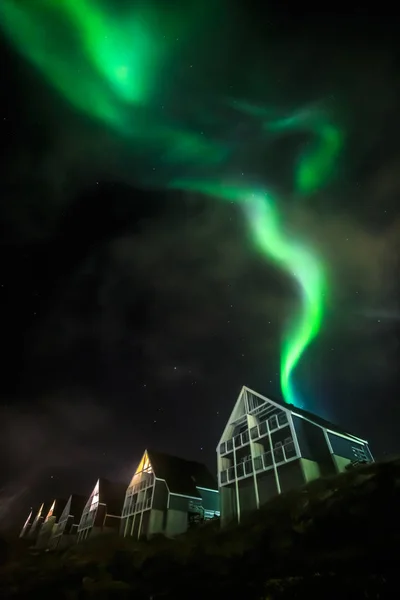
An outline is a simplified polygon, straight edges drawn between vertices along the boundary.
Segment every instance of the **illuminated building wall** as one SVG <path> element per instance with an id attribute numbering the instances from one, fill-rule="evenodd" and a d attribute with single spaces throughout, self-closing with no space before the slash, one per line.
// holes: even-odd
<path id="1" fill-rule="evenodd" d="M 66 499 L 54 499 L 47 511 L 43 513 L 43 521 L 39 530 L 36 543 L 36 548 L 40 548 L 43 549 L 48 547 L 51 539 L 56 529 L 58 521 L 66 505 Z"/>
<path id="2" fill-rule="evenodd" d="M 51 503 L 42 503 L 39 508 L 29 529 L 26 536 L 28 538 L 32 541 L 36 541 L 40 531 L 41 527 L 51 505 Z"/>
<path id="3" fill-rule="evenodd" d="M 161 534 L 172 537 L 185 532 L 192 524 L 204 521 L 219 516 L 219 496 L 216 482 L 205 466 L 202 464 L 146 449 L 127 490 L 122 514 L 121 531 L 122 535 L 136 538 L 148 538 L 156 534 Z"/>
<path id="4" fill-rule="evenodd" d="M 26 537 L 30 529 L 32 524 L 35 517 L 36 512 L 32 509 L 31 509 L 27 519 L 26 520 L 21 530 L 19 537 L 21 538 Z"/>
<path id="5" fill-rule="evenodd" d="M 85 505 L 87 500 L 84 496 L 72 494 L 69 498 L 54 530 L 48 546 L 53 549 L 62 549 L 74 544 L 77 540 L 78 528 Z"/>
<path id="6" fill-rule="evenodd" d="M 126 484 L 114 483 L 101 477 L 97 482 L 89 498 L 86 503 L 81 516 L 77 530 L 77 541 L 79 542 L 100 533 L 106 533 L 119 530 L 122 509 L 126 488 Z"/>
<path id="7" fill-rule="evenodd" d="M 220 495 L 222 524 L 228 523 L 233 520 L 239 521 L 243 513 L 256 509 L 278 494 L 300 487 L 309 481 L 318 477 L 343 471 L 351 464 L 374 461 L 367 442 L 346 432 L 313 414 L 288 404 L 282 404 L 271 400 L 243 386 L 217 448 L 218 480 Z"/>

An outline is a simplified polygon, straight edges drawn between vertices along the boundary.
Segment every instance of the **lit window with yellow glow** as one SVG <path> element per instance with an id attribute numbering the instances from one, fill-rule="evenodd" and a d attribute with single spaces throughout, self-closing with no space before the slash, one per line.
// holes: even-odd
<path id="1" fill-rule="evenodd" d="M 132 479 L 129 487 L 131 488 L 137 484 L 143 479 L 142 475 L 147 476 L 144 474 L 153 474 L 152 468 L 148 454 L 145 452 L 138 466 Z"/>

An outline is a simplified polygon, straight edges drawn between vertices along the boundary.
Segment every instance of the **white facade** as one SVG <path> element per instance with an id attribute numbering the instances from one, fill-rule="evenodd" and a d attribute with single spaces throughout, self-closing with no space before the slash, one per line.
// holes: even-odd
<path id="1" fill-rule="evenodd" d="M 243 513 L 256 509 L 276 495 L 301 486 L 312 479 L 344 470 L 349 463 L 360 461 L 366 462 L 373 460 L 366 441 L 349 434 L 342 433 L 331 428 L 328 423 L 311 414 L 288 405 L 282 405 L 269 399 L 246 387 L 243 387 L 217 447 L 218 477 L 222 523 L 240 519 Z"/>

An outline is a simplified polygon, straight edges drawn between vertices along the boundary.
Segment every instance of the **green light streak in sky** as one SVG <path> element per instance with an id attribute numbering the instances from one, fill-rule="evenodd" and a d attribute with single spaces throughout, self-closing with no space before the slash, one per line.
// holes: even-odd
<path id="1" fill-rule="evenodd" d="M 343 132 L 335 125 L 329 122 L 325 113 L 318 108 L 301 110 L 296 112 L 288 117 L 277 118 L 278 111 L 274 111 L 245 102 L 235 102 L 231 106 L 263 121 L 263 129 L 268 132 L 292 133 L 297 132 L 309 133 L 313 134 L 313 142 L 310 148 L 302 153 L 295 172 L 295 182 L 296 190 L 303 195 L 318 191 L 332 177 L 340 152 L 343 148 L 344 140 Z"/>
<path id="2" fill-rule="evenodd" d="M 150 2 L 142 3 L 128 14 L 123 21 L 115 17 L 99 7 L 99 0 L 57 0 L 52 6 L 58 10 L 62 10 L 70 19 L 83 42 L 83 46 L 92 63 L 114 91 L 123 101 L 134 103 L 147 103 L 155 83 L 155 78 L 164 60 L 167 49 L 161 31 L 157 31 L 156 24 L 154 20 L 154 10 Z"/>
<path id="3" fill-rule="evenodd" d="M 285 400 L 296 405 L 302 404 L 293 384 L 293 372 L 306 348 L 319 332 L 323 313 L 326 285 L 323 268 L 316 255 L 287 233 L 279 221 L 276 201 L 269 195 L 244 186 L 225 185 L 220 176 L 230 165 L 231 149 L 227 140 L 217 142 L 209 134 L 199 131 L 200 127 L 183 125 L 163 111 L 164 96 L 179 98 L 180 88 L 174 79 L 184 58 L 176 43 L 181 38 L 192 41 L 192 36 L 213 21 L 213 14 L 220 1 L 188 0 L 183 7 L 167 6 L 164 1 L 151 0 L 117 4 L 101 0 L 1 0 L 0 5 L 0 26 L 18 51 L 33 64 L 72 107 L 112 129 L 131 141 L 133 150 L 143 154 L 155 170 L 152 183 L 176 189 L 192 190 L 241 205 L 247 217 L 253 242 L 266 258 L 273 261 L 298 282 L 301 293 L 301 304 L 286 333 L 281 354 L 281 386 Z M 227 99 L 226 104 L 259 123 L 260 128 L 269 138 L 300 133 L 314 140 L 301 155 L 294 171 L 295 191 L 300 195 L 316 192 L 331 178 L 344 142 L 342 131 L 328 118 L 325 111 L 315 108 L 293 112 L 289 117 L 280 110 L 256 106 L 248 102 Z M 188 172 L 202 172 L 206 166 L 209 172 L 207 181 L 188 176 Z M 156 177 L 163 166 L 176 174 Z M 218 122 L 218 114 L 207 114 L 208 122 Z M 192 115 L 192 121 L 204 116 Z M 143 183 L 150 183 L 143 174 Z M 212 49 L 207 50 L 212 61 Z"/>
<path id="4" fill-rule="evenodd" d="M 281 356 L 281 388 L 286 401 L 299 407 L 303 404 L 296 391 L 293 381 L 293 371 L 306 348 L 319 332 L 322 318 L 326 285 L 323 269 L 318 258 L 300 243 L 292 239 L 290 235 L 284 233 L 283 228 L 279 221 L 276 205 L 268 195 L 263 196 L 258 194 L 253 196 L 245 208 L 249 218 L 255 242 L 263 253 L 271 258 L 296 280 L 301 291 L 301 306 L 286 333 Z"/>
<path id="5" fill-rule="evenodd" d="M 172 188 L 195 191 L 240 204 L 247 216 L 253 241 L 259 250 L 267 259 L 271 259 L 297 281 L 301 294 L 301 306 L 296 315 L 294 315 L 286 332 L 281 357 L 281 369 L 280 378 L 282 391 L 286 402 L 301 407 L 303 403 L 296 391 L 293 381 L 293 372 L 305 349 L 317 335 L 321 325 L 326 287 L 324 271 L 318 257 L 299 242 L 293 239 L 289 233 L 285 233 L 278 214 L 276 203 L 271 194 L 250 190 L 240 186 L 217 184 L 211 181 L 176 181 L 171 183 Z"/>

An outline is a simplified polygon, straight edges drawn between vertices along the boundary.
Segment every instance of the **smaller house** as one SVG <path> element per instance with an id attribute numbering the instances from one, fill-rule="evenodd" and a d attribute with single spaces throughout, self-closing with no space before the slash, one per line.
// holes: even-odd
<path id="1" fill-rule="evenodd" d="M 60 517 L 64 509 L 66 504 L 66 500 L 58 498 L 53 500 L 40 528 L 37 538 L 36 543 L 36 548 L 44 549 L 48 547 L 52 536 L 54 532 Z"/>
<path id="2" fill-rule="evenodd" d="M 63 549 L 77 542 L 77 532 L 81 517 L 87 501 L 86 497 L 81 495 L 71 494 L 59 518 L 50 540 L 49 545 L 50 549 Z"/>
<path id="3" fill-rule="evenodd" d="M 100 478 L 97 482 L 83 510 L 77 531 L 77 541 L 78 543 L 88 538 L 101 533 L 111 533 L 119 530 L 122 510 L 126 488 L 126 484 L 117 483 L 111 482 L 104 478 Z"/>
<path id="4" fill-rule="evenodd" d="M 26 537 L 33 542 L 36 542 L 43 523 L 51 507 L 51 503 L 42 503 L 39 508 L 35 515 L 31 525 L 27 532 Z"/>
<path id="5" fill-rule="evenodd" d="M 38 507 L 36 508 L 31 508 L 30 512 L 23 526 L 19 535 L 20 538 L 26 538 L 28 534 L 39 509 Z"/>
<path id="6" fill-rule="evenodd" d="M 219 496 L 217 482 L 204 464 L 169 455 L 151 450 L 146 450 L 127 489 L 122 515 L 121 534 L 125 536 L 132 536 L 136 539 L 143 538 L 148 538 L 155 534 L 161 534 L 171 537 L 184 533 L 193 524 L 219 516 Z"/>

